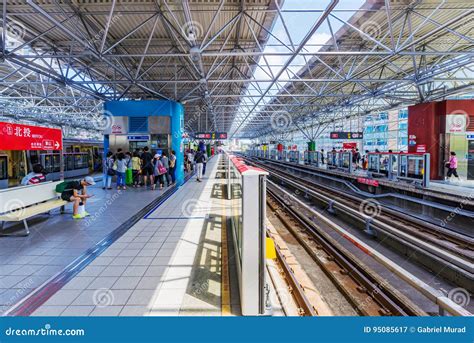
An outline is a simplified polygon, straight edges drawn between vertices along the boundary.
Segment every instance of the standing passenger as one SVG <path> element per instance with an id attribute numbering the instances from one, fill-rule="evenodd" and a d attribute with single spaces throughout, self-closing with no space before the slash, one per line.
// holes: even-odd
<path id="1" fill-rule="evenodd" d="M 335 147 L 333 147 L 331 152 L 332 154 L 332 165 L 334 166 L 336 165 L 336 161 L 337 151 Z"/>
<path id="2" fill-rule="evenodd" d="M 203 163 L 203 170 L 202 175 L 205 175 L 207 162 L 207 150 L 202 150 L 202 152 L 205 157 L 205 159 Z"/>
<path id="3" fill-rule="evenodd" d="M 453 174 L 458 180 L 458 181 L 462 181 L 461 180 L 457 172 L 458 162 L 458 160 L 455 152 L 453 151 L 449 154 L 451 155 L 449 161 L 446 166 L 448 167 L 447 178 L 448 182 Z"/>
<path id="4" fill-rule="evenodd" d="M 133 187 L 140 187 L 140 172 L 142 168 L 141 161 L 141 160 L 137 151 L 135 151 L 131 160 L 132 162 L 132 171 Z"/>
<path id="5" fill-rule="evenodd" d="M 192 149 L 190 149 L 188 153 L 189 172 L 192 172 L 194 168 L 193 169 L 194 161 L 194 150 Z"/>
<path id="6" fill-rule="evenodd" d="M 363 155 L 363 159 L 362 166 L 365 171 L 366 170 L 368 169 L 369 155 L 369 150 L 366 150 L 365 153 L 364 157 Z"/>
<path id="7" fill-rule="evenodd" d="M 102 189 L 111 189 L 111 186 L 112 178 L 115 174 L 115 170 L 113 169 L 114 163 L 114 155 L 112 151 L 108 151 L 106 157 L 104 161 L 104 165 L 103 170 L 104 168 L 103 175 L 103 185 Z"/>
<path id="8" fill-rule="evenodd" d="M 165 179 L 166 177 L 167 185 L 168 186 L 172 185 L 171 184 L 171 178 L 169 172 L 169 159 L 164 151 L 161 158 L 162 165 L 163 163 L 164 168 L 166 168 L 166 172 L 163 176 Z"/>
<path id="9" fill-rule="evenodd" d="M 149 152 L 149 148 L 146 146 L 143 150 L 143 152 L 141 156 L 142 164 L 142 172 L 144 185 L 146 188 L 147 184 L 148 177 L 150 177 L 150 185 L 154 190 L 154 176 L 153 159 L 153 155 Z"/>
<path id="10" fill-rule="evenodd" d="M 125 180 L 126 173 L 127 169 L 127 160 L 124 153 L 121 152 L 117 154 L 116 166 L 117 180 L 117 189 L 119 190 L 122 188 L 124 190 L 126 189 Z"/>
<path id="11" fill-rule="evenodd" d="M 161 160 L 161 156 L 157 153 L 154 157 L 154 170 L 155 184 L 153 184 L 152 189 L 154 190 L 156 186 L 156 182 L 157 184 L 159 181 L 160 187 L 160 189 L 162 189 L 164 185 L 164 174 L 166 174 L 166 172 L 163 164 Z"/>
<path id="12" fill-rule="evenodd" d="M 176 157 L 174 149 L 173 151 L 172 149 L 170 154 L 169 161 L 169 173 L 171 177 L 172 184 L 176 183 L 175 182 L 175 175 L 176 161 Z"/>
<path id="13" fill-rule="evenodd" d="M 202 182 L 202 176 L 203 166 L 206 160 L 206 158 L 203 152 L 202 151 L 198 151 L 194 157 L 194 160 L 196 164 L 197 174 L 197 180 L 198 182 Z"/>
<path id="14" fill-rule="evenodd" d="M 356 169 L 359 169 L 361 160 L 361 155 L 358 148 L 356 149 L 355 150 L 355 157 Z"/>

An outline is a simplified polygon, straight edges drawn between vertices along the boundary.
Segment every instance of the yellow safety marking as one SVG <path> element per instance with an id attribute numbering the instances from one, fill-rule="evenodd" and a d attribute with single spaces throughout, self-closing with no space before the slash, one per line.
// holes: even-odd
<path id="1" fill-rule="evenodd" d="M 221 312 L 222 316 L 231 316 L 230 293 L 230 283 L 229 279 L 228 258 L 227 233 L 227 226 L 226 222 L 227 218 L 225 214 L 225 208 L 226 208 L 224 200 L 222 196 L 222 203 L 221 228 Z"/>
<path id="2" fill-rule="evenodd" d="M 268 237 L 266 237 L 266 258 L 269 259 L 276 259 L 277 255 L 276 254 L 276 250 L 274 242 L 272 238 Z"/>

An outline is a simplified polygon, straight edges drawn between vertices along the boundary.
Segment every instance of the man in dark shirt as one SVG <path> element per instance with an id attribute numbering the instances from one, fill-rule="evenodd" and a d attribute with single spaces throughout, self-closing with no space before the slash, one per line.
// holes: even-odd
<path id="1" fill-rule="evenodd" d="M 198 151 L 195 156 L 194 159 L 195 164 L 196 162 L 197 172 L 197 180 L 198 182 L 202 182 L 203 170 L 203 166 L 206 161 L 206 157 L 202 151 Z"/>
<path id="2" fill-rule="evenodd" d="M 64 189 L 61 193 L 61 199 L 69 202 L 73 202 L 73 219 L 80 219 L 84 217 L 78 214 L 78 210 L 81 202 L 84 206 L 87 199 L 92 196 L 87 194 L 87 187 L 96 184 L 92 177 L 88 176 L 83 179 L 79 181 L 69 181 L 64 183 Z M 90 214 L 84 211 L 84 216 L 88 216 Z"/>
<path id="3" fill-rule="evenodd" d="M 150 186 L 154 185 L 154 172 L 153 159 L 153 155 L 149 152 L 149 148 L 145 147 L 143 152 L 141 156 L 142 164 L 142 172 L 144 185 L 146 188 L 148 176 L 150 177 Z"/>

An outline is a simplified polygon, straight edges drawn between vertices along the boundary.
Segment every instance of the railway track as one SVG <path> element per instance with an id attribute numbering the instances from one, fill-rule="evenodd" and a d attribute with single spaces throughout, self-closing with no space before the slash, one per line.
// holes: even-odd
<path id="1" fill-rule="evenodd" d="M 367 316 L 393 315 L 400 316 L 414 316 L 427 315 L 424 312 L 397 291 L 388 285 L 365 266 L 357 262 L 353 256 L 332 238 L 318 230 L 313 222 L 296 211 L 287 199 L 279 194 L 274 186 L 268 186 L 267 203 L 269 208 L 285 227 L 297 240 L 311 257 L 322 269 L 348 301 L 352 304 L 357 313 Z M 293 292 L 296 303 L 304 310 L 305 315 L 314 315 L 314 311 L 309 310 L 311 306 L 305 296 L 304 291 L 299 285 L 294 275 L 280 253 L 277 248 L 278 263 L 285 272 L 286 277 Z"/>
<path id="2" fill-rule="evenodd" d="M 379 203 L 372 203 L 349 194 L 312 182 L 309 178 L 300 177 L 282 169 L 252 160 L 248 162 L 266 170 L 270 173 L 269 179 L 282 183 L 288 188 L 295 190 L 302 196 L 323 203 L 328 210 L 341 216 L 347 216 L 358 221 L 368 233 L 379 236 L 384 240 L 388 238 L 397 245 L 397 249 L 403 253 L 417 252 L 412 257 L 426 268 L 442 276 L 446 279 L 473 292 L 473 274 L 474 270 L 473 265 L 474 258 L 473 241 L 469 237 L 435 226 L 412 217 L 408 219 L 401 216 L 391 209 L 385 207 Z M 368 215 L 361 207 L 365 204 L 373 207 Z"/>
<path id="3" fill-rule="evenodd" d="M 468 254 L 471 262 L 474 262 L 474 239 L 465 235 L 419 219 L 406 213 L 402 216 L 399 212 L 386 206 L 381 203 L 378 203 L 383 211 L 383 213 L 377 213 L 377 216 L 382 216 L 401 229 L 404 229 L 405 224 L 409 224 L 410 228 L 419 231 L 419 236 L 434 242 L 455 253 L 462 255 Z M 309 189 L 317 190 L 322 190 L 326 193 L 338 198 L 338 200 L 342 201 L 346 204 L 355 208 L 360 208 L 360 204 L 365 200 L 357 196 L 346 193 L 339 190 L 316 183 L 307 178 L 295 177 L 294 174 L 288 173 L 287 168 L 294 169 L 311 176 L 311 172 L 303 166 L 291 166 L 285 165 L 282 169 L 271 165 L 270 170 L 276 171 L 280 174 L 286 177 L 295 178 L 306 182 Z M 268 168 L 269 164 L 265 163 L 260 163 L 252 160 L 253 163 L 257 163 Z M 410 216 L 410 220 L 405 219 L 407 215 Z M 411 232 L 413 235 L 418 233 Z"/>
<path id="4" fill-rule="evenodd" d="M 361 262 L 337 241 L 318 227 L 314 220 L 315 211 L 303 203 L 294 196 L 270 181 L 267 188 L 267 203 L 270 209 L 280 220 L 313 259 L 324 271 L 360 315 L 384 315 L 417 316 L 428 315 L 410 300 Z M 440 306 L 440 312 L 447 311 L 454 315 L 471 315 L 468 311 L 453 302 L 441 293 L 405 271 L 370 248 L 346 232 L 341 235 L 367 254 L 373 257 L 406 281 L 410 282 L 427 298 Z M 299 288 L 294 288 L 299 292 Z"/>
<path id="5" fill-rule="evenodd" d="M 298 278 L 294 271 L 285 258 L 283 253 L 278 246 L 275 246 L 277 258 L 277 263 L 280 268 L 289 287 L 290 292 L 295 302 L 298 307 L 300 316 L 316 316 L 317 312 L 306 295 L 304 286 L 302 286 L 298 279 Z"/>

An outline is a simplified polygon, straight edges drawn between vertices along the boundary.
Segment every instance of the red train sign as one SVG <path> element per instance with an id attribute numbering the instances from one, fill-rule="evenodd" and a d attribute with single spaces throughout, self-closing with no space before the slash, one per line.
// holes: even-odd
<path id="1" fill-rule="evenodd" d="M 62 133 L 61 129 L 50 128 L 37 126 L 25 125 L 13 123 L 0 122 L 0 150 L 62 150 Z"/>

